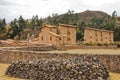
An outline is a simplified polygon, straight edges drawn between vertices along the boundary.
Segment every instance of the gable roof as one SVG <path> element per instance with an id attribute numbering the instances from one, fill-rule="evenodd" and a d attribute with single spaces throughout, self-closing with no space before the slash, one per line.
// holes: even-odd
<path id="1" fill-rule="evenodd" d="M 70 27 L 77 28 L 77 27 L 73 25 L 63 24 L 59 24 L 59 26 Z"/>
<path id="2" fill-rule="evenodd" d="M 98 31 L 109 32 L 113 32 L 111 33 L 115 32 L 110 30 L 105 30 L 93 28 L 86 27 L 83 29 L 86 29 Z"/>

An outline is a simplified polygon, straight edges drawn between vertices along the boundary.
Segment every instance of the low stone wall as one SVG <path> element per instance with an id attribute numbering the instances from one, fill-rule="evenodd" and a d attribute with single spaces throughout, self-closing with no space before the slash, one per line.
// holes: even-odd
<path id="1" fill-rule="evenodd" d="M 108 72 L 104 65 L 101 63 L 100 62 L 97 58 L 90 56 L 84 56 L 81 58 L 65 59 L 44 59 L 25 61 L 17 61 L 11 64 L 7 70 L 6 74 L 10 76 L 18 77 L 23 78 L 37 80 L 107 80 L 107 79 L 109 76 Z"/>
<path id="2" fill-rule="evenodd" d="M 25 60 L 40 59 L 50 59 L 54 58 L 59 59 L 71 59 L 75 57 L 83 58 L 81 57 L 86 56 L 89 54 L 79 54 L 81 55 L 77 54 L 73 54 L 65 53 L 59 54 L 53 53 L 55 54 L 51 53 L 46 53 L 42 52 L 44 53 L 40 52 L 38 53 L 32 52 L 21 52 L 17 51 L 19 52 L 15 51 L 16 52 L 12 51 L 0 51 L 0 63 L 12 63 L 14 61 Z M 103 63 L 108 69 L 109 70 L 112 72 L 116 72 L 120 73 L 120 55 L 102 55 L 104 54 L 100 55 L 101 54 L 97 55 L 99 54 L 95 55 L 89 55 L 90 56 L 94 56 L 99 59 L 102 61 L 100 62 L 104 62 Z"/>
<path id="3" fill-rule="evenodd" d="M 25 46 L 27 47 L 16 48 L 16 50 L 29 51 L 46 51 L 57 50 L 57 47 L 55 46 Z"/>
<path id="4" fill-rule="evenodd" d="M 65 45 L 63 46 L 67 49 L 117 49 L 118 48 L 117 45 L 105 46 L 90 46 L 86 45 L 88 46 L 84 45 Z"/>

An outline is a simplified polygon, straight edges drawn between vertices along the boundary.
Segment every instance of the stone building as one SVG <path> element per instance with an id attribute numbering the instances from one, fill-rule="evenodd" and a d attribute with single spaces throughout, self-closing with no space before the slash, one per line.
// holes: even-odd
<path id="1" fill-rule="evenodd" d="M 39 34 L 39 41 L 37 42 L 44 44 L 49 44 L 56 45 L 60 46 L 58 45 L 69 44 L 76 44 L 76 26 L 63 24 L 59 24 L 59 26 L 44 25 L 42 28 L 40 33 Z"/>
<path id="2" fill-rule="evenodd" d="M 113 31 L 105 30 L 103 30 L 91 28 L 86 27 L 85 29 L 84 27 L 84 43 L 97 43 L 106 44 L 113 43 L 114 39 L 113 41 L 114 38 Z"/>

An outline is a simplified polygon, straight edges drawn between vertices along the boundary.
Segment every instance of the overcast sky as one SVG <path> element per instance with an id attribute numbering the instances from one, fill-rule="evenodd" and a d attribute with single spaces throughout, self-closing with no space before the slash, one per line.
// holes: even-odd
<path id="1" fill-rule="evenodd" d="M 21 14 L 24 18 L 28 19 L 26 18 L 30 19 L 32 16 L 37 14 L 40 17 L 46 17 L 52 14 L 52 13 L 56 13 L 61 14 L 67 12 L 70 8 L 70 10 L 74 10 L 76 12 L 80 12 L 84 11 L 88 9 L 91 10 L 104 11 L 109 14 L 111 15 L 114 10 L 116 10 L 118 15 L 120 15 L 120 0 L 0 0 L 0 18 L 6 18 L 7 22 L 8 22 L 14 19 L 14 18 L 18 18 Z"/>

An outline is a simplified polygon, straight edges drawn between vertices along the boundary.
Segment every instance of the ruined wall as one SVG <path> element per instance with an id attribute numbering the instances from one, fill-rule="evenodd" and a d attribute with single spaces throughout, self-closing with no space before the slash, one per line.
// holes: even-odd
<path id="1" fill-rule="evenodd" d="M 95 46 L 85 45 L 64 45 L 65 49 L 118 49 L 117 45 L 113 45 L 103 46 L 97 46 L 93 45 Z"/>
<path id="2" fill-rule="evenodd" d="M 93 30 L 85 29 L 84 32 L 84 43 L 92 43 L 96 42 L 96 38 L 95 31 Z"/>
<path id="3" fill-rule="evenodd" d="M 64 44 L 76 44 L 76 28 L 75 27 L 67 26 L 60 25 L 59 28 L 61 33 L 62 41 Z M 66 36 L 63 41 L 63 36 L 66 35 Z"/>
<path id="4" fill-rule="evenodd" d="M 88 56 L 84 56 L 80 58 L 64 59 L 41 59 L 37 60 L 23 61 L 16 61 L 9 66 L 6 72 L 6 74 L 10 76 L 23 78 L 35 80 L 107 80 L 108 76 L 109 78 L 109 73 L 105 66 L 104 67 L 103 63 L 100 63 L 100 62 L 96 57 Z"/>
<path id="5" fill-rule="evenodd" d="M 59 59 L 68 59 L 76 57 L 79 57 L 80 58 L 84 56 L 88 56 L 88 55 L 89 54 L 82 54 L 84 55 L 80 54 L 82 55 L 76 54 L 69 54 L 65 53 L 59 54 L 55 53 L 51 53 L 37 52 L 37 53 L 30 51 L 32 52 L 23 52 L 17 51 L 19 52 L 7 51 L 0 51 L 0 62 L 3 63 L 12 63 L 12 61 L 23 60 L 27 60 L 38 59 L 42 59 L 42 58 L 46 59 L 50 59 L 54 58 Z M 89 55 L 89 56 L 94 56 L 98 58 L 100 58 L 100 59 L 103 63 L 110 71 L 115 72 L 119 72 L 120 74 L 120 55 L 99 55 L 101 54 L 97 55 L 98 54 L 94 55 Z"/>
<path id="6" fill-rule="evenodd" d="M 48 43 L 49 37 L 45 37 L 48 36 L 49 36 L 49 28 L 47 27 L 43 27 L 45 28 L 42 28 L 41 32 L 39 34 L 39 43 Z"/>
<path id="7" fill-rule="evenodd" d="M 114 39 L 113 41 L 114 37 L 113 32 L 112 31 L 102 30 L 90 28 L 85 28 L 84 31 L 84 43 L 107 43 L 105 44 L 113 43 Z"/>

